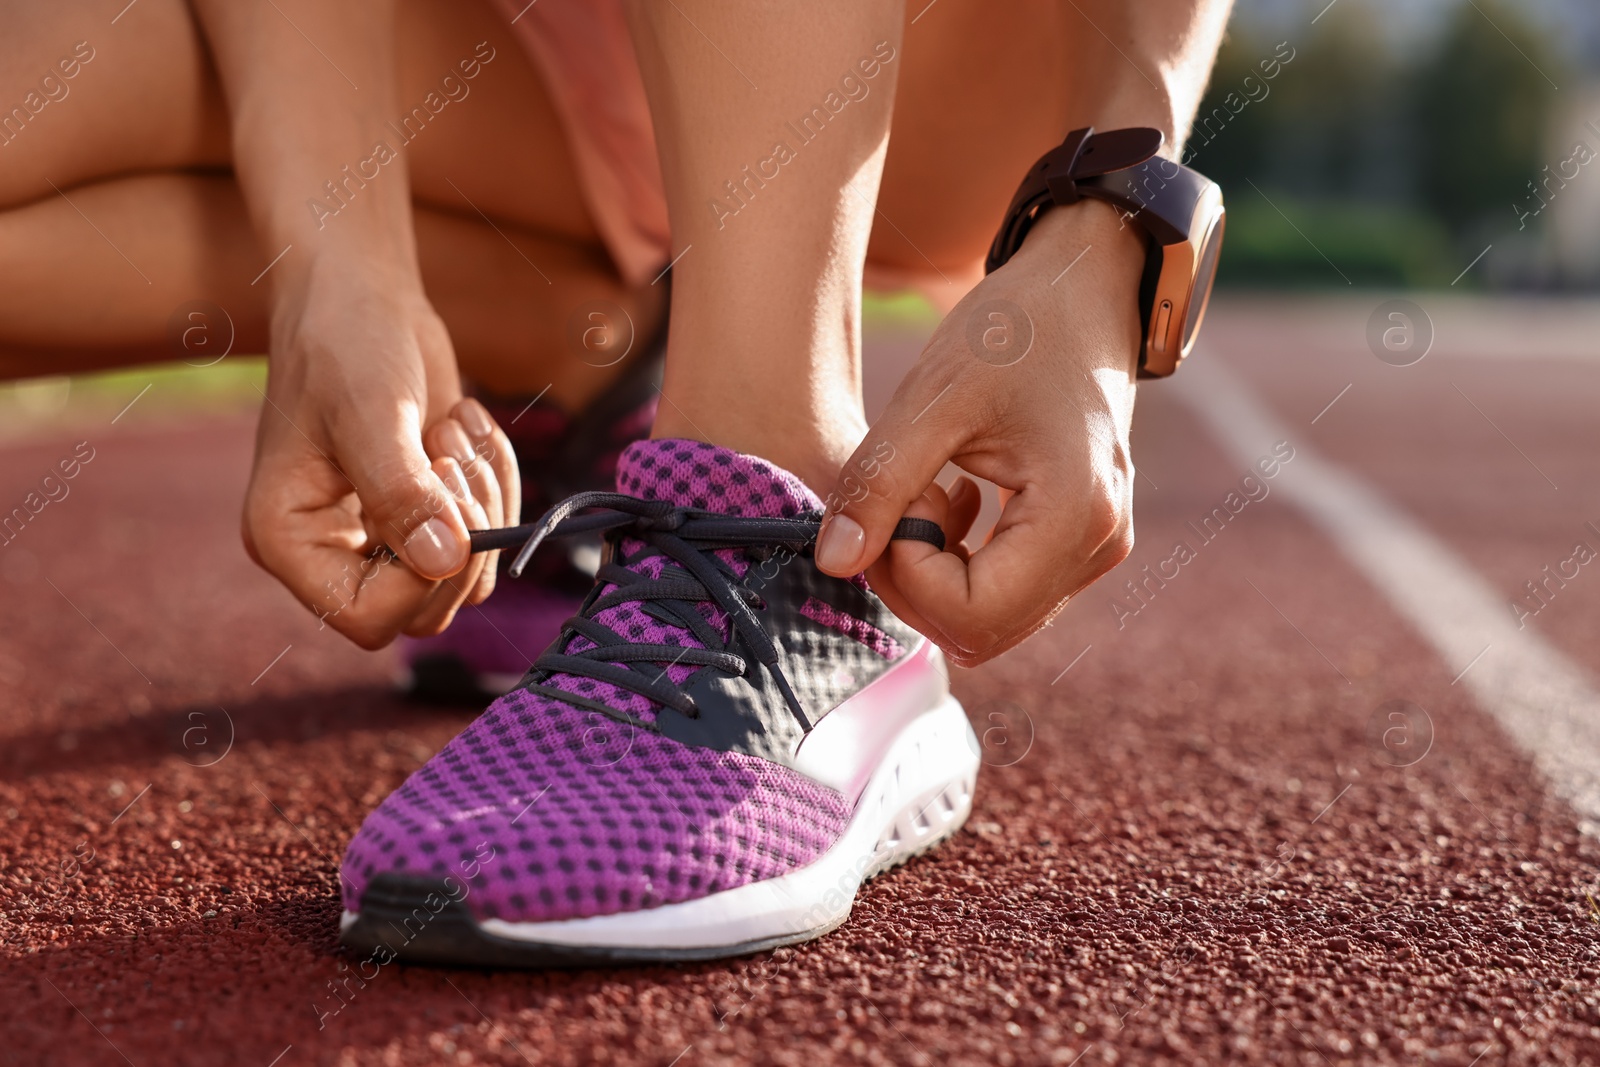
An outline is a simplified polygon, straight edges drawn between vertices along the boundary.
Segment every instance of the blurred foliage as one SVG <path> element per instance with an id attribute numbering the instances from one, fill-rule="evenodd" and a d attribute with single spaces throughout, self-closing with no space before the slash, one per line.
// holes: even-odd
<path id="1" fill-rule="evenodd" d="M 1226 284 L 1263 288 L 1345 286 L 1347 278 L 1354 285 L 1414 288 L 1449 285 L 1459 267 L 1452 269 L 1451 247 L 1443 227 L 1426 215 L 1394 207 L 1340 202 L 1311 203 L 1274 195 L 1271 205 L 1252 192 L 1230 208 L 1220 279 Z"/>
<path id="2" fill-rule="evenodd" d="M 902 334 L 927 336 L 944 316 L 923 293 L 913 290 L 886 292 L 865 290 L 862 296 L 864 333 L 879 336 Z"/>
<path id="3" fill-rule="evenodd" d="M 1482 225 L 1487 218 L 1503 224 L 1508 205 L 1527 197 L 1527 185 L 1544 165 L 1545 113 L 1556 88 L 1536 66 L 1557 77 L 1555 60 L 1534 33 L 1494 0 L 1476 0 L 1484 14 L 1467 5 L 1457 12 L 1436 55 L 1417 70 L 1414 90 L 1419 148 L 1419 184 L 1424 201 L 1451 227 Z"/>
<path id="4" fill-rule="evenodd" d="M 232 417 L 249 414 L 259 407 L 266 380 L 266 358 L 240 354 L 208 366 L 172 362 L 66 376 L 48 376 L 0 382 L 0 442 L 82 427 L 104 428 L 115 419 L 119 429 L 169 420 L 192 420 L 199 412 L 212 417 Z"/>
<path id="5" fill-rule="evenodd" d="M 1364 0 L 1341 0 L 1321 18 L 1279 42 L 1235 28 L 1224 43 L 1186 151 L 1189 163 L 1223 185 L 1231 217 L 1218 280 L 1223 284 L 1344 285 L 1340 271 L 1355 285 L 1447 285 L 1482 246 L 1514 219 L 1508 205 L 1519 201 L 1544 162 L 1540 157 L 1556 92 L 1545 74 L 1559 82 L 1563 75 L 1551 49 L 1525 19 L 1498 0 L 1462 0 L 1435 39 L 1406 47 L 1394 45 L 1382 8 Z"/>

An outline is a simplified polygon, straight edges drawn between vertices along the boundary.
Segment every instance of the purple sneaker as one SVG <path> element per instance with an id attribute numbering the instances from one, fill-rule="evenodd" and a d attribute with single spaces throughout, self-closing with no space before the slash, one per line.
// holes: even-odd
<path id="1" fill-rule="evenodd" d="M 933 645 L 894 617 L 863 582 L 824 576 L 810 560 L 822 504 L 797 478 L 759 459 L 691 441 L 657 440 L 632 444 L 618 465 L 618 493 L 581 493 L 549 512 L 537 527 L 478 535 L 482 547 L 523 546 L 524 560 L 541 538 L 606 528 L 607 560 L 582 607 L 517 688 L 496 702 L 369 815 L 343 859 L 343 941 L 374 958 L 479 966 L 565 966 L 725 957 L 816 938 L 846 921 L 860 883 L 953 835 L 970 811 L 980 751 Z M 895 535 L 943 544 L 934 523 L 904 519 Z"/>
<path id="2" fill-rule="evenodd" d="M 413 699 L 432 704 L 480 706 L 513 688 L 544 649 L 557 637 L 562 623 L 577 610 L 593 583 L 600 556 L 600 541 L 595 537 L 569 542 L 564 552 L 544 554 L 521 582 L 506 580 L 504 559 L 496 589 L 480 606 L 464 605 L 445 633 L 426 638 L 401 638 L 398 684 Z M 540 400 L 480 398 L 511 440 L 521 469 L 523 506 L 526 514 L 541 514 L 568 495 L 612 486 L 619 456 L 626 446 L 648 436 L 654 420 L 664 347 L 658 342 L 575 420 L 557 406 Z"/>

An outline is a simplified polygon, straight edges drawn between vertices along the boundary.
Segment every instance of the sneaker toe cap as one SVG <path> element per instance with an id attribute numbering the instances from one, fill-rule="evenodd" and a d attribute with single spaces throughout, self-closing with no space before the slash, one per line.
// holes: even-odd
<path id="1" fill-rule="evenodd" d="M 452 879 L 474 917 L 514 921 L 550 921 L 641 909 L 686 900 L 783 874 L 822 855 L 841 835 L 850 813 L 843 796 L 784 767 L 747 755 L 687 747 L 650 731 L 519 691 L 503 698 L 413 775 L 368 818 L 346 851 L 342 879 L 347 910 L 358 911 L 364 887 L 383 872 Z M 594 746 L 595 731 L 609 734 L 609 744 Z"/>

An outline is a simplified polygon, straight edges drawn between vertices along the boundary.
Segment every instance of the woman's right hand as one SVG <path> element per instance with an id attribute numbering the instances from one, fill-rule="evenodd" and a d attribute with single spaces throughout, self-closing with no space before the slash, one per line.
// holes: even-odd
<path id="1" fill-rule="evenodd" d="M 450 338 L 412 275 L 376 278 L 370 265 L 322 262 L 282 289 L 273 323 L 269 376 L 243 518 L 243 538 L 249 555 L 329 625 L 366 648 L 382 647 L 400 633 L 426 635 L 442 631 L 461 604 L 482 602 L 494 585 L 496 553 L 469 554 L 468 530 L 514 524 L 519 512 L 519 480 L 511 444 L 480 403 L 463 398 Z"/>
<path id="2" fill-rule="evenodd" d="M 191 0 L 214 56 L 231 117 L 234 171 L 264 257 L 281 248 L 263 271 L 273 302 L 268 384 L 243 519 L 243 537 L 249 554 L 327 623 L 368 649 L 384 645 L 400 633 L 427 635 L 443 630 L 461 604 L 486 598 L 495 580 L 495 553 L 470 555 L 467 530 L 515 523 L 519 509 L 518 477 L 510 443 L 477 402 L 463 399 L 450 338 L 421 290 L 406 162 L 358 178 L 360 161 L 396 141 L 397 0 Z"/>

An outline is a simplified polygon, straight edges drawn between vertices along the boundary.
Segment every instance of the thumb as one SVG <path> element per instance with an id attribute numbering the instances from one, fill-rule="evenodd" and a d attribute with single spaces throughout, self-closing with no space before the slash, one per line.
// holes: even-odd
<path id="1" fill-rule="evenodd" d="M 888 409 L 869 432 L 842 470 L 826 503 L 827 513 L 818 536 L 815 558 L 818 569 L 839 578 L 861 573 L 883 553 L 899 520 L 928 489 L 960 443 L 953 428 L 934 419 L 902 418 L 902 411 L 920 412 L 927 404 L 920 398 L 921 388 L 898 391 Z"/>
<path id="2" fill-rule="evenodd" d="M 470 541 L 466 525 L 443 478 L 450 475 L 448 457 L 431 464 L 419 443 L 404 447 L 404 454 L 389 461 L 349 471 L 370 532 L 418 575 L 429 580 L 441 580 L 460 571 L 470 559 Z"/>

